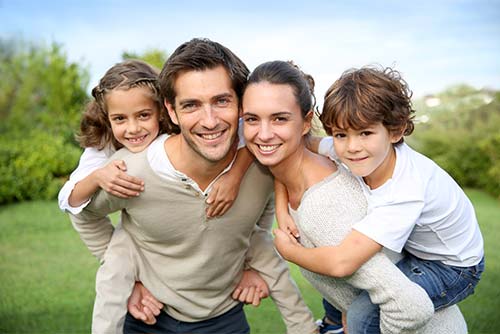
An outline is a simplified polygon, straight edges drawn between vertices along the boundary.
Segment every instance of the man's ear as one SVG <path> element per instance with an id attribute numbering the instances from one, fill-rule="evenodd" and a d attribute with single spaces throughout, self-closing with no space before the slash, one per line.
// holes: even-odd
<path id="1" fill-rule="evenodd" d="M 179 125 L 179 124 L 175 110 L 173 105 L 170 103 L 165 99 L 164 100 L 164 104 L 168 112 L 170 118 L 175 125 Z"/>
<path id="2" fill-rule="evenodd" d="M 302 133 L 302 135 L 308 134 L 311 129 L 313 116 L 314 114 L 312 110 L 308 112 L 304 118 L 304 125 Z"/>

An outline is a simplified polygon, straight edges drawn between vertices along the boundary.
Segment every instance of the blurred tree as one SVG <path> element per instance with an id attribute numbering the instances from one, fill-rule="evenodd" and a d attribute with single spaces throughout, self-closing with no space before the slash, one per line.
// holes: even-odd
<path id="1" fill-rule="evenodd" d="M 417 150 L 434 160 L 447 171 L 463 186 L 480 188 L 485 189 L 496 196 L 500 196 L 500 158 L 500 148 L 497 144 L 499 139 L 498 132 L 500 125 L 500 92 L 484 89 L 478 89 L 465 85 L 457 85 L 447 89 L 443 92 L 414 101 L 414 105 L 417 112 L 415 133 L 408 140 Z"/>
<path id="2" fill-rule="evenodd" d="M 81 152 L 74 139 L 74 133 L 79 126 L 80 112 L 88 97 L 86 90 L 89 79 L 88 70 L 75 63 L 69 62 L 60 45 L 54 43 L 49 46 L 26 42 L 18 38 L 0 38 L 0 112 L 0 204 L 18 200 L 48 198 L 54 198 L 64 179 L 75 167 Z"/>
<path id="3" fill-rule="evenodd" d="M 68 141 L 73 141 L 72 137 L 79 121 L 81 109 L 87 98 L 86 90 L 89 80 L 88 70 L 77 64 L 69 62 L 60 45 L 54 43 L 48 47 L 31 43 L 24 42 L 18 39 L 6 39 L 0 38 L 0 95 L 0 134 L 7 132 L 11 135 L 25 137 L 29 131 L 40 130 L 52 133 L 57 136 L 62 136 Z"/>
<path id="4" fill-rule="evenodd" d="M 140 59 L 155 67 L 159 70 L 161 70 L 165 62 L 168 58 L 168 54 L 164 51 L 159 49 L 151 48 L 145 51 L 141 54 L 134 52 L 130 51 L 126 51 L 122 53 L 122 59 Z"/>

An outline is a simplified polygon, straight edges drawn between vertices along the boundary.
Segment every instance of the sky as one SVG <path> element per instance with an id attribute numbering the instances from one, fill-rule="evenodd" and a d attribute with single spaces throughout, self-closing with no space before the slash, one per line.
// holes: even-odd
<path id="1" fill-rule="evenodd" d="M 56 0 L 52 1 L 0 0 L 0 38 L 16 37 L 48 44 L 55 42 L 61 44 L 69 59 L 87 67 L 91 73 L 90 90 L 109 67 L 120 61 L 123 50 L 141 53 L 153 47 L 170 53 L 182 43 L 196 37 L 210 38 L 228 47 L 244 61 L 251 70 L 261 63 L 272 60 L 292 60 L 315 78 L 317 101 L 321 101 L 327 88 L 347 69 L 372 64 L 393 67 L 401 72 L 416 97 L 439 92 L 452 85 L 464 83 L 479 88 L 500 89 L 500 0 L 428 0 L 410 1 L 388 0 L 384 1 L 356 0 L 349 1 L 319 0 L 298 1 L 246 0 L 217 1 L 213 0 L 156 1 L 104 0 Z"/>

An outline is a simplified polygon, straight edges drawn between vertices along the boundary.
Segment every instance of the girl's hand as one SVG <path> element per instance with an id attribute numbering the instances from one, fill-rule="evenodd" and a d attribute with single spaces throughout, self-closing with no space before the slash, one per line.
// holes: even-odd
<path id="1" fill-rule="evenodd" d="M 231 173 L 229 172 L 220 176 L 220 177 L 214 184 L 206 201 L 208 207 L 206 211 L 207 217 L 212 217 L 221 216 L 225 214 L 233 204 L 238 194 L 241 180 L 240 178 L 233 177 Z"/>
<path id="2" fill-rule="evenodd" d="M 127 169 L 124 161 L 120 160 L 113 160 L 105 166 L 95 171 L 94 174 L 97 182 L 100 188 L 113 195 L 122 198 L 127 198 L 139 196 L 140 192 L 144 191 L 144 182 L 140 179 L 136 177 L 128 175 L 126 172 Z"/>
<path id="3" fill-rule="evenodd" d="M 275 229 L 273 232 L 275 236 L 274 241 L 275 246 L 278 251 L 286 260 L 290 260 L 290 255 L 297 251 L 298 249 L 302 247 L 296 239 L 290 234 L 285 232 L 280 229 Z"/>

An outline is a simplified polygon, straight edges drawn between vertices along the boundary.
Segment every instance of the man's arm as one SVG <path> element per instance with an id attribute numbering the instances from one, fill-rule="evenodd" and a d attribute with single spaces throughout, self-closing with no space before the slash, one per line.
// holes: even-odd
<path id="1" fill-rule="evenodd" d="M 120 210 L 121 201 L 116 197 L 110 195 L 104 191 L 101 190 L 94 196 L 89 204 L 79 214 L 70 214 L 70 218 L 75 230 L 79 233 L 80 237 L 90 251 L 95 256 L 101 261 L 113 234 L 114 228 L 111 221 L 107 215 L 113 212 Z"/>
<path id="2" fill-rule="evenodd" d="M 258 272 L 268 285 L 273 300 L 277 306 L 282 316 L 286 326 L 288 334 L 311 333 L 318 332 L 311 313 L 307 306 L 303 300 L 297 287 L 291 277 L 287 265 L 274 249 L 272 237 L 270 232 L 274 219 L 274 201 L 272 198 L 268 203 L 262 215 L 251 236 L 249 249 L 247 253 L 247 265 L 252 269 Z"/>

